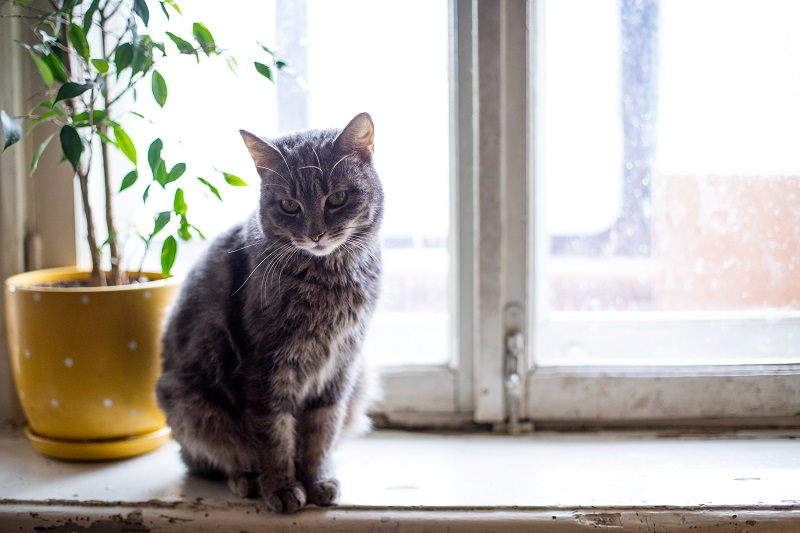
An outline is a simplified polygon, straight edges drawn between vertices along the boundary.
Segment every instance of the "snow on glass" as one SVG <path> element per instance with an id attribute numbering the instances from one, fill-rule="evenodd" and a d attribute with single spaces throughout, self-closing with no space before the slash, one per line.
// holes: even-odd
<path id="1" fill-rule="evenodd" d="M 800 37 L 792 21 L 800 20 L 800 3 L 789 0 L 745 1 L 572 0 L 546 3 L 543 48 L 544 174 L 550 255 L 546 272 L 547 307 L 553 311 L 800 311 L 800 144 L 800 78 L 795 67 L 800 61 Z"/>

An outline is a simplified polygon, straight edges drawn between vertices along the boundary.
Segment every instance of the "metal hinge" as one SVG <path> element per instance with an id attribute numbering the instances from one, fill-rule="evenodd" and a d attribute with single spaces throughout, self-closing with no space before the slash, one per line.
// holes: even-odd
<path id="1" fill-rule="evenodd" d="M 505 387 L 508 418 L 506 429 L 508 433 L 515 435 L 534 430 L 532 424 L 521 421 L 523 409 L 523 380 L 522 376 L 524 371 L 523 365 L 525 350 L 525 335 L 519 331 L 511 331 L 506 334 L 505 343 Z"/>

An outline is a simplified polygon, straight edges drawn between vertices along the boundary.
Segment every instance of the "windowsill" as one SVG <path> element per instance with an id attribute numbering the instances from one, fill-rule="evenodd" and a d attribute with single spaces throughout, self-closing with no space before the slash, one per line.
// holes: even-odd
<path id="1" fill-rule="evenodd" d="M 652 526 L 654 530 L 679 525 L 718 531 L 739 530 L 758 524 L 772 531 L 788 530 L 800 517 L 800 441 L 791 433 L 742 434 L 721 438 L 658 438 L 652 434 L 540 434 L 518 437 L 487 435 L 437 435 L 381 431 L 343 444 L 338 452 L 338 472 L 342 485 L 341 505 L 332 509 L 308 510 L 292 516 L 268 515 L 258 500 L 242 500 L 232 495 L 224 484 L 187 476 L 174 441 L 145 456 L 110 463 L 76 463 L 51 460 L 37 454 L 20 434 L 4 434 L 0 440 L 0 524 L 11 529 L 59 526 L 71 521 L 74 529 L 104 526 L 116 532 L 122 524 L 137 531 L 219 529 L 252 530 L 267 523 L 311 530 L 352 530 L 395 529 L 399 520 L 406 531 L 446 525 L 452 530 L 515 530 L 522 525 L 547 524 L 550 531 L 567 531 L 588 526 Z"/>

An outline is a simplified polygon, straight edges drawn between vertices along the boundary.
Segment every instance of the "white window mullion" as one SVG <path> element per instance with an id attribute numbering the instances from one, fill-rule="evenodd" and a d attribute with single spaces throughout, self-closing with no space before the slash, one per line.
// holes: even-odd
<path id="1" fill-rule="evenodd" d="M 449 320 L 451 360 L 446 365 L 409 365 L 380 367 L 380 375 L 384 396 L 374 412 L 376 423 L 397 426 L 460 427 L 473 421 L 474 402 L 474 340 L 472 324 L 475 316 L 474 207 L 476 193 L 474 180 L 475 164 L 474 148 L 477 143 L 474 87 L 475 83 L 474 54 L 475 0 L 452 0 L 450 4 L 450 51 L 451 179 L 450 278 L 449 282 L 450 306 Z"/>
<path id="2" fill-rule="evenodd" d="M 505 382 L 505 336 L 508 330 L 524 330 L 526 309 L 527 247 L 526 241 L 527 109 L 527 91 L 526 2 L 522 0 L 501 2 L 479 2 L 477 6 L 477 56 L 478 84 L 477 97 L 479 144 L 478 149 L 478 201 L 476 238 L 478 279 L 475 328 L 477 352 L 475 370 L 476 409 L 474 418 L 479 422 L 499 423 L 505 421 L 508 400 Z"/>
<path id="3" fill-rule="evenodd" d="M 451 269 L 452 275 L 450 287 L 452 310 L 450 327 L 454 358 L 453 364 L 457 370 L 456 407 L 458 412 L 472 414 L 475 408 L 474 377 L 475 336 L 473 330 L 476 297 L 475 274 L 475 229 L 476 197 L 475 182 L 476 160 L 475 147 L 479 141 L 477 137 L 475 100 L 476 74 L 475 64 L 477 48 L 473 34 L 477 24 L 476 15 L 477 6 L 473 0 L 451 0 L 451 78 L 451 133 L 452 137 L 451 160 Z"/>

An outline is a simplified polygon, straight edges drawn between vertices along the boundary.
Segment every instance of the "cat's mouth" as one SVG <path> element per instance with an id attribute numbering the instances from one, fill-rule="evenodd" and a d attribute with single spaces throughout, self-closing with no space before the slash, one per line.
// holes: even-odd
<path id="1" fill-rule="evenodd" d="M 329 255 L 350 239 L 353 232 L 352 228 L 346 228 L 340 231 L 327 232 L 320 235 L 316 238 L 306 236 L 300 239 L 293 240 L 293 244 L 298 248 L 315 256 L 320 257 Z"/>
<path id="2" fill-rule="evenodd" d="M 295 246 L 315 256 L 322 257 L 330 254 L 338 248 L 343 241 L 340 239 L 327 239 L 323 238 L 316 241 L 310 239 L 300 242 L 295 242 Z"/>

